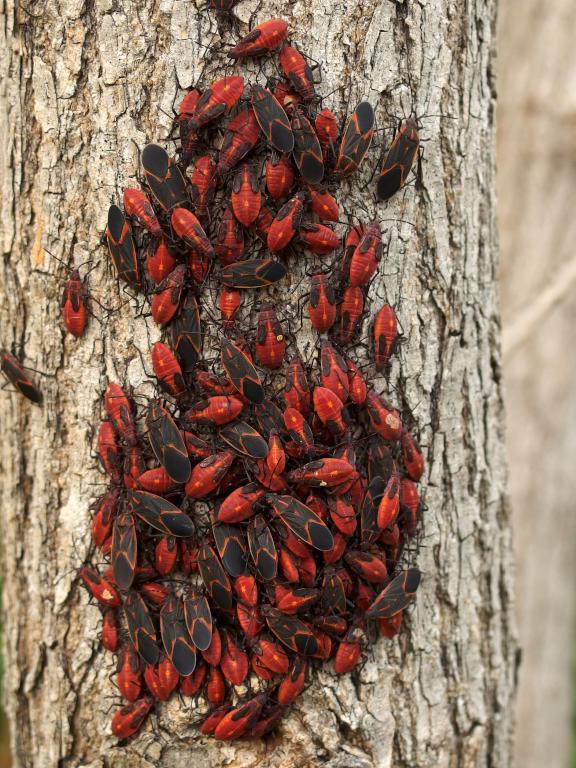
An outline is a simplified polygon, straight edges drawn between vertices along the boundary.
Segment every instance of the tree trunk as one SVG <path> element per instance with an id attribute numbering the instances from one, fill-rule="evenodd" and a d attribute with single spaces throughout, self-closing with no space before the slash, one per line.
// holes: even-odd
<path id="1" fill-rule="evenodd" d="M 499 111 L 499 192 L 502 241 L 502 301 L 504 325 L 505 381 L 508 400 L 507 427 L 511 474 L 511 495 L 517 533 L 515 542 L 518 561 L 518 615 L 522 662 L 518 699 L 517 764 L 529 768 L 564 768 L 569 765 L 573 738 L 574 652 L 576 637 L 576 603 L 572 595 L 576 576 L 576 517 L 573 512 L 576 483 L 571 461 L 576 452 L 576 393 L 574 387 L 576 352 L 571 342 L 576 314 L 576 261 L 573 248 L 576 226 L 572 214 L 576 201 L 574 187 L 576 82 L 570 67 L 576 9 L 570 0 L 546 7 L 535 1 L 506 0 L 503 4 L 499 32 L 502 54 L 498 63 L 502 95 Z"/>
<path id="2" fill-rule="evenodd" d="M 193 707 L 176 699 L 157 708 L 157 730 L 150 720 L 138 737 L 118 748 L 108 729 L 115 690 L 108 677 L 114 665 L 98 644 L 100 614 L 78 587 L 77 570 L 89 546 L 89 505 L 101 481 L 92 452 L 107 377 L 148 392 L 138 350 L 146 357 L 158 331 L 127 303 L 105 323 L 92 322 L 86 338 L 78 342 L 62 333 L 58 304 L 63 269 L 41 248 L 77 264 L 89 258 L 97 265 L 90 275 L 91 292 L 106 306 L 124 302 L 107 270 L 107 256 L 98 243 L 108 205 L 136 175 L 138 144 L 167 137 L 176 87 L 188 88 L 199 78 L 215 27 L 208 14 L 187 3 L 57 4 L 50 0 L 16 12 L 9 1 L 2 28 L 4 170 L 2 204 L 3 249 L 1 318 L 4 344 L 23 348 L 26 362 L 43 371 L 44 408 L 34 408 L 15 394 L 1 395 L 6 699 L 16 766 L 328 766 L 332 767 L 510 767 L 515 671 L 511 545 L 506 489 L 496 280 L 497 242 L 494 212 L 494 1 L 471 5 L 459 0 L 434 0 L 429 4 L 360 2 L 282 5 L 265 1 L 256 18 L 287 17 L 295 40 L 323 66 L 323 94 L 342 86 L 328 101 L 342 113 L 364 98 L 377 105 L 377 117 L 388 143 L 395 116 L 417 112 L 427 139 L 421 182 L 381 208 L 389 254 L 369 292 L 373 309 L 385 297 L 396 306 L 406 339 L 389 384 L 415 410 L 427 459 L 426 505 L 418 561 L 426 577 L 399 640 L 377 643 L 356 679 L 323 669 L 268 743 L 221 744 L 200 738 L 190 724 Z M 359 191 L 378 155 L 376 147 L 343 204 L 349 212 L 369 194 Z M 291 271 L 292 289 L 300 283 L 302 262 Z M 254 8 L 235 9 L 245 23 Z M 296 292 L 287 310 L 296 311 Z"/>

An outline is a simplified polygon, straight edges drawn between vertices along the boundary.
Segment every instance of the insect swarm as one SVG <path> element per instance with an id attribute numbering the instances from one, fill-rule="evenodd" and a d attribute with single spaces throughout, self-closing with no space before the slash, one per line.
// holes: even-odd
<path id="1" fill-rule="evenodd" d="M 136 735 L 151 711 L 176 694 L 202 702 L 201 732 L 222 740 L 266 736 L 324 663 L 341 675 L 357 669 L 376 633 L 393 638 L 416 593 L 421 576 L 408 545 L 417 533 L 422 507 L 418 485 L 426 469 L 413 418 L 390 402 L 375 371 L 387 369 L 398 354 L 396 312 L 389 304 L 377 308 L 367 362 L 357 355 L 364 321 L 373 310 L 368 299 L 370 285 L 385 259 L 380 221 L 376 218 L 342 229 L 341 212 L 346 210 L 343 181 L 359 171 L 366 161 L 375 131 L 374 107 L 362 100 L 343 121 L 322 104 L 314 74 L 303 51 L 292 43 L 286 21 L 263 21 L 227 52 L 234 68 L 242 68 L 244 59 L 277 57 L 281 81 L 231 73 L 213 83 L 202 83 L 186 96 L 175 123 L 181 139 L 174 154 L 151 142 L 141 151 L 142 189 L 125 189 L 122 208 L 112 203 L 105 237 L 116 276 L 148 306 L 161 335 L 147 354 L 155 376 L 156 396 L 131 398 L 129 389 L 111 381 L 106 392 L 97 452 L 109 486 L 96 505 L 91 530 L 96 557 L 80 571 L 82 583 L 103 612 L 102 646 L 118 655 L 118 687 L 124 701 L 112 716 L 112 731 L 120 740 Z M 286 310 L 293 258 L 310 260 L 307 301 L 302 313 L 316 344 L 303 355 L 297 343 L 300 329 Z M 390 188 L 403 186 L 409 166 L 406 129 L 384 163 Z"/>

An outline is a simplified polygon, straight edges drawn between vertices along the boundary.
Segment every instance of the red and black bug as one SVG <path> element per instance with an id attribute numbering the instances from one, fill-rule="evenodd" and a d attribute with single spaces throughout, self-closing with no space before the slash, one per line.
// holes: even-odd
<path id="1" fill-rule="evenodd" d="M 282 199 L 287 196 L 294 183 L 294 172 L 290 163 L 286 157 L 273 153 L 272 157 L 267 159 L 265 169 L 266 188 L 271 198 L 276 201 Z"/>
<path id="2" fill-rule="evenodd" d="M 153 706 L 154 700 L 152 696 L 146 696 L 138 700 L 122 707 L 116 711 L 112 719 L 111 726 L 112 732 L 117 739 L 126 739 L 134 735 L 140 730 Z"/>
<path id="3" fill-rule="evenodd" d="M 292 86 L 301 96 L 306 101 L 313 99 L 315 95 L 314 80 L 312 71 L 305 58 L 295 47 L 286 45 L 281 50 L 279 56 L 279 63 L 285 74 Z"/>
<path id="4" fill-rule="evenodd" d="M 234 215 L 231 206 L 227 205 L 220 219 L 216 232 L 215 252 L 223 265 L 229 265 L 240 260 L 244 253 L 245 247 L 244 233 L 241 225 Z"/>
<path id="5" fill-rule="evenodd" d="M 156 342 L 153 346 L 151 352 L 151 356 L 154 372 L 164 390 L 178 398 L 184 395 L 186 388 L 182 373 L 182 369 L 175 356 L 169 348 L 161 342 Z"/>
<path id="6" fill-rule="evenodd" d="M 424 471 L 425 464 L 421 450 L 415 438 L 406 430 L 402 430 L 401 438 L 400 439 L 404 466 L 410 479 L 416 482 L 419 481 Z"/>
<path id="7" fill-rule="evenodd" d="M 236 641 L 230 632 L 224 630 L 223 635 L 223 648 L 220 667 L 226 681 L 233 685 L 241 685 L 245 680 L 248 674 L 249 666 L 248 656 Z"/>
<path id="8" fill-rule="evenodd" d="M 232 209 L 237 220 L 247 227 L 254 223 L 259 214 L 262 200 L 258 180 L 253 166 L 249 163 L 243 163 L 239 168 L 235 175 L 232 190 L 231 201 Z"/>
<path id="9" fill-rule="evenodd" d="M 277 252 L 285 248 L 291 241 L 299 230 L 304 206 L 305 192 L 298 193 L 282 206 L 269 228 L 267 239 L 268 248 L 273 252 Z"/>
<path id="10" fill-rule="evenodd" d="M 261 694 L 246 702 L 241 703 L 226 714 L 217 724 L 214 731 L 214 735 L 217 739 L 230 741 L 245 735 L 257 722 L 262 710 L 266 697 Z"/>
<path id="11" fill-rule="evenodd" d="M 180 361 L 183 371 L 188 372 L 193 371 L 201 355 L 203 338 L 199 310 L 197 301 L 192 292 L 187 292 L 171 325 L 172 345 Z"/>
<path id="12" fill-rule="evenodd" d="M 348 419 L 346 411 L 342 402 L 334 392 L 324 387 L 315 387 L 313 396 L 314 404 L 314 409 L 320 420 L 329 430 L 331 434 L 338 436 L 343 434 L 348 429 Z"/>
<path id="13" fill-rule="evenodd" d="M 386 200 L 390 198 L 404 186 L 419 149 L 419 136 L 416 124 L 413 120 L 409 119 L 402 124 L 391 145 L 386 156 L 377 184 L 377 196 L 379 200 Z"/>
<path id="14" fill-rule="evenodd" d="M 105 394 L 105 408 L 118 434 L 128 446 L 136 445 L 137 441 L 134 422 L 130 402 L 123 390 L 118 384 L 113 382 L 109 384 Z"/>
<path id="15" fill-rule="evenodd" d="M 370 583 L 381 583 L 385 581 L 387 577 L 387 570 L 384 561 L 377 556 L 369 552 L 357 550 L 348 550 L 343 557 L 346 562 L 361 578 Z"/>
<path id="16" fill-rule="evenodd" d="M 131 590 L 124 601 L 124 609 L 129 635 L 134 647 L 146 663 L 154 665 L 158 662 L 160 652 L 156 640 L 156 633 L 151 616 L 144 600 L 138 592 Z"/>
<path id="17" fill-rule="evenodd" d="M 134 220 L 151 234 L 156 237 L 160 237 L 162 233 L 160 224 L 149 199 L 145 193 L 138 189 L 134 188 L 125 188 L 123 194 L 123 202 L 125 214 L 129 217 Z"/>
<path id="18" fill-rule="evenodd" d="M 225 427 L 220 431 L 219 436 L 237 452 L 256 459 L 263 459 L 267 457 L 268 453 L 268 445 L 261 435 L 252 427 L 244 421 L 239 421 L 231 425 Z"/>
<path id="19" fill-rule="evenodd" d="M 117 670 L 117 678 L 119 691 L 123 698 L 130 702 L 136 701 L 139 697 L 141 693 L 142 681 L 142 675 L 139 657 L 131 643 L 126 643 L 121 649 L 118 657 Z"/>
<path id="20" fill-rule="evenodd" d="M 338 135 L 338 124 L 335 116 L 332 111 L 327 108 L 323 108 L 316 117 L 315 122 L 315 128 L 322 150 L 324 162 L 335 152 L 335 146 Z"/>
<path id="21" fill-rule="evenodd" d="M 379 222 L 375 220 L 371 222 L 366 226 L 359 242 L 352 254 L 350 262 L 349 275 L 349 279 L 350 285 L 355 287 L 366 285 L 370 280 L 376 271 L 382 256 L 382 251 L 381 232 Z"/>
<path id="22" fill-rule="evenodd" d="M 157 285 L 161 284 L 174 269 L 176 265 L 176 260 L 172 255 L 164 239 L 160 239 L 157 243 L 153 240 L 150 244 L 146 260 L 146 267 L 149 275 L 153 282 Z"/>
<path id="23" fill-rule="evenodd" d="M 196 653 L 185 622 L 183 605 L 180 598 L 173 594 L 167 598 L 160 611 L 160 627 L 162 640 L 167 656 L 179 674 L 186 677 L 192 674 L 196 665 Z"/>
<path id="24" fill-rule="evenodd" d="M 245 537 L 244 532 L 240 527 L 232 525 L 226 523 L 214 522 L 212 529 L 215 542 L 222 564 L 233 579 L 246 573 L 248 556 L 245 544 Z"/>
<path id="25" fill-rule="evenodd" d="M 193 535 L 195 528 L 193 523 L 188 515 L 169 501 L 149 492 L 135 491 L 129 491 L 128 498 L 136 515 L 142 519 L 152 527 L 167 535 L 187 537 Z"/>
<path id="26" fill-rule="evenodd" d="M 167 576 L 174 570 L 178 557 L 178 542 L 175 536 L 164 536 L 159 539 L 154 551 L 154 565 L 156 570 L 160 576 Z"/>
<path id="27" fill-rule="evenodd" d="M 201 651 L 206 651 L 209 647 L 212 641 L 212 617 L 209 603 L 205 596 L 197 592 L 193 592 L 184 598 L 184 612 L 186 625 L 191 638 L 195 646 Z"/>
<path id="28" fill-rule="evenodd" d="M 236 345 L 223 338 L 221 350 L 221 362 L 224 369 L 230 380 L 239 393 L 248 399 L 251 403 L 258 404 L 262 403 L 264 399 L 264 392 L 261 381 L 252 363 L 246 354 Z"/>
<path id="29" fill-rule="evenodd" d="M 344 404 L 347 401 L 349 393 L 348 370 L 347 364 L 342 357 L 328 341 L 324 341 L 321 345 L 320 354 L 320 364 L 322 385 L 335 393 Z"/>
<path id="30" fill-rule="evenodd" d="M 346 361 L 348 370 L 349 392 L 350 400 L 356 405 L 362 405 L 365 401 L 367 393 L 367 385 L 358 367 L 354 362 L 347 358 Z"/>
<path id="31" fill-rule="evenodd" d="M 106 234 L 109 252 L 118 278 L 123 280 L 130 286 L 137 289 L 141 288 L 141 276 L 137 253 L 130 226 L 119 206 L 111 205 L 108 212 L 108 220 Z"/>
<path id="32" fill-rule="evenodd" d="M 290 496 L 280 496 L 269 494 L 265 497 L 274 514 L 278 516 L 293 533 L 300 539 L 316 549 L 323 551 L 330 551 L 333 546 L 333 538 L 330 531 L 318 515 L 297 499 Z"/>
<path id="33" fill-rule="evenodd" d="M 304 180 L 310 184 L 320 184 L 324 175 L 324 167 L 322 151 L 319 140 L 310 122 L 296 107 L 292 116 L 291 127 L 294 139 L 293 159 Z"/>
<path id="34" fill-rule="evenodd" d="M 335 222 L 339 221 L 339 217 L 340 213 L 338 204 L 335 198 L 328 191 L 324 190 L 316 189 L 309 187 L 308 191 L 310 196 L 310 203 L 311 209 L 318 217 L 321 221 L 331 221 Z"/>
<path id="35" fill-rule="evenodd" d="M 188 275 L 188 269 L 185 264 L 180 264 L 172 271 L 158 287 L 152 298 L 151 305 L 151 312 L 155 322 L 161 325 L 165 325 L 170 322 L 176 313 L 180 303 L 181 297 Z"/>
<path id="36" fill-rule="evenodd" d="M 98 454 L 103 468 L 115 483 L 120 483 L 122 479 L 122 460 L 114 429 L 109 421 L 103 421 L 100 426 L 98 436 Z"/>
<path id="37" fill-rule="evenodd" d="M 186 183 L 182 174 L 174 160 L 168 156 L 167 152 L 157 144 L 148 144 L 142 151 L 141 160 L 147 185 L 154 199 L 164 213 L 170 213 L 175 207 L 186 205 L 188 201 L 188 197 Z"/>
<path id="38" fill-rule="evenodd" d="M 208 222 L 210 218 L 210 208 L 215 196 L 218 180 L 216 173 L 216 163 L 211 155 L 207 154 L 198 158 L 191 176 L 191 201 L 196 215 L 201 222 Z"/>
<path id="39" fill-rule="evenodd" d="M 384 369 L 395 350 L 398 336 L 398 331 L 396 314 L 390 305 L 384 304 L 377 313 L 375 317 L 373 330 L 374 348 L 374 356 L 376 369 L 380 370 Z"/>
<path id="40" fill-rule="evenodd" d="M 88 566 L 84 566 L 79 573 L 80 577 L 91 594 L 101 605 L 110 608 L 118 607 L 121 603 L 120 597 L 116 589 L 110 582 Z"/>
<path id="41" fill-rule="evenodd" d="M 113 529 L 112 550 L 111 554 L 114 580 L 119 589 L 124 591 L 130 588 L 134 579 L 137 555 L 137 541 L 133 515 L 128 512 L 124 512 L 116 518 Z"/>
<path id="42" fill-rule="evenodd" d="M 177 483 L 186 483 L 190 477 L 191 467 L 185 444 L 180 431 L 177 427 L 169 413 L 156 401 L 152 401 L 149 405 L 146 418 L 146 423 L 150 443 L 156 457 L 172 480 Z"/>
<path id="43" fill-rule="evenodd" d="M 196 464 L 185 487 L 185 492 L 188 497 L 196 499 L 204 498 L 212 494 L 218 487 L 224 478 L 233 462 L 235 457 L 233 452 L 228 450 L 217 454 L 212 455 L 204 459 L 198 464 Z"/>
<path id="44" fill-rule="evenodd" d="M 252 517 L 255 513 L 255 504 L 264 496 L 265 492 L 257 483 L 250 483 L 234 489 L 221 503 L 217 511 L 217 518 L 218 522 L 235 523 L 242 522 Z"/>
<path id="45" fill-rule="evenodd" d="M 289 616 L 270 606 L 263 606 L 262 612 L 268 626 L 272 633 L 285 645 L 294 652 L 305 656 L 314 655 L 318 652 L 318 642 L 311 627 L 299 619 L 294 616 Z"/>
<path id="46" fill-rule="evenodd" d="M 283 587 L 279 594 L 277 591 L 275 603 L 275 607 L 282 612 L 290 615 L 294 615 L 299 611 L 306 611 L 312 605 L 317 602 L 320 596 L 320 592 L 318 589 L 302 588 L 291 589 Z M 281 672 L 287 670 L 277 670 Z"/>
<path id="47" fill-rule="evenodd" d="M 278 557 L 273 537 L 267 524 L 262 514 L 258 514 L 248 522 L 247 535 L 249 548 L 252 559 L 261 578 L 267 581 L 274 579 L 277 575 Z"/>
<path id="48" fill-rule="evenodd" d="M 330 228 L 321 224 L 308 222 L 301 225 L 299 231 L 299 239 L 307 249 L 318 255 L 324 255 L 330 253 L 338 248 L 340 240 L 337 234 Z"/>
<path id="49" fill-rule="evenodd" d="M 402 423 L 399 412 L 391 406 L 388 402 L 371 390 L 367 392 L 366 403 L 371 425 L 373 429 L 386 440 L 395 441 L 400 438 L 402 430 Z"/>
<path id="50" fill-rule="evenodd" d="M 415 568 L 409 568 L 396 576 L 382 591 L 370 606 L 366 612 L 366 616 L 370 618 L 390 618 L 408 606 L 410 602 L 414 597 L 420 582 L 421 574 L 419 570 Z"/>
<path id="51" fill-rule="evenodd" d="M 381 499 L 386 489 L 387 483 L 383 478 L 377 475 L 370 482 L 366 490 L 360 509 L 361 539 L 363 545 L 368 545 L 374 543 L 380 537 L 381 529 L 378 525 L 378 511 Z"/>
<path id="52" fill-rule="evenodd" d="M 294 148 L 294 137 L 288 117 L 271 92 L 256 83 L 251 89 L 251 101 L 255 116 L 267 141 L 279 152 L 288 153 L 292 152 Z"/>
<path id="53" fill-rule="evenodd" d="M 211 258 L 214 254 L 214 249 L 197 217 L 190 211 L 185 208 L 177 207 L 172 211 L 171 222 L 172 226 L 176 234 L 185 242 L 188 247 L 197 251 L 205 258 Z"/>
<path id="54" fill-rule="evenodd" d="M 400 478 L 394 470 L 388 480 L 378 508 L 377 519 L 377 523 L 380 530 L 384 530 L 393 524 L 396 520 L 400 506 Z"/>
<path id="55" fill-rule="evenodd" d="M 218 304 L 222 319 L 222 324 L 225 331 L 229 330 L 233 324 L 241 304 L 241 294 L 237 289 L 229 288 L 222 288 L 219 295 L 219 300 Z"/>
<path id="56" fill-rule="evenodd" d="M 139 487 L 146 491 L 154 493 L 161 496 L 167 495 L 178 488 L 178 484 L 174 482 L 166 472 L 163 467 L 159 467 L 144 471 L 137 479 Z"/>
<path id="57" fill-rule="evenodd" d="M 284 394 L 284 399 L 287 407 L 298 410 L 302 415 L 307 416 L 310 409 L 311 399 L 311 393 L 302 362 L 298 355 L 294 355 L 289 364 L 286 373 L 286 382 Z"/>
<path id="58" fill-rule="evenodd" d="M 340 343 L 345 344 L 350 343 L 356 334 L 358 323 L 362 315 L 364 307 L 364 295 L 362 289 L 357 286 L 348 286 L 344 292 L 340 306 Z"/>
<path id="59" fill-rule="evenodd" d="M 232 421 L 238 417 L 243 410 L 244 404 L 238 397 L 232 396 L 222 396 L 219 395 L 199 401 L 184 413 L 184 421 L 190 422 L 194 424 L 221 426 Z"/>
<path id="60" fill-rule="evenodd" d="M 232 169 L 256 144 L 260 133 L 260 127 L 253 110 L 249 107 L 242 110 L 228 123 L 218 158 L 217 173 L 220 176 Z"/>
<path id="61" fill-rule="evenodd" d="M 374 112 L 372 106 L 367 102 L 361 102 L 356 108 L 348 120 L 344 130 L 334 171 L 337 176 L 346 177 L 358 169 L 370 146 L 374 130 Z"/>
<path id="62" fill-rule="evenodd" d="M 331 566 L 324 569 L 324 577 L 322 583 L 322 601 L 326 608 L 331 613 L 342 614 L 346 612 L 346 594 L 344 584 L 339 576 Z"/>
<path id="63" fill-rule="evenodd" d="M 189 128 L 194 131 L 218 118 L 233 107 L 242 95 L 244 87 L 244 78 L 239 76 L 227 76 L 215 82 L 208 88 L 204 90 L 189 121 Z"/>
<path id="64" fill-rule="evenodd" d="M 264 304 L 259 311 L 256 336 L 256 357 L 259 363 L 266 368 L 274 370 L 281 366 L 285 356 L 287 346 L 280 322 L 271 304 Z"/>
<path id="65" fill-rule="evenodd" d="M 78 270 L 74 268 L 71 272 L 63 293 L 61 304 L 63 321 L 67 329 L 74 337 L 78 338 L 82 336 L 85 330 L 87 313 L 87 305 L 89 298 L 89 293 L 84 283 L 81 278 Z"/>
<path id="66" fill-rule="evenodd" d="M 283 19 L 271 19 L 255 27 L 232 48 L 228 52 L 229 57 L 235 59 L 260 56 L 270 52 L 279 47 L 286 38 L 288 33 L 288 25 Z"/>
<path id="67" fill-rule="evenodd" d="M 285 266 L 280 262 L 269 259 L 253 259 L 237 262 L 229 265 L 221 272 L 221 281 L 224 286 L 231 288 L 245 288 L 243 289 L 265 287 L 279 281 L 285 276 L 287 271 Z"/>
<path id="68" fill-rule="evenodd" d="M 198 565 L 201 577 L 210 596 L 219 607 L 226 611 L 232 608 L 233 599 L 232 588 L 228 577 L 217 555 L 207 542 L 203 542 L 198 555 Z"/>
<path id="69" fill-rule="evenodd" d="M 298 447 L 304 451 L 306 455 L 311 455 L 314 451 L 314 436 L 310 427 L 302 413 L 294 408 L 287 408 L 283 415 L 285 427 L 290 437 Z"/>
<path id="70" fill-rule="evenodd" d="M 303 482 L 311 487 L 326 488 L 330 488 L 338 486 L 356 476 L 356 470 L 346 460 L 331 458 L 324 458 L 309 463 L 295 470 L 290 473 L 290 479 L 294 482 Z"/>

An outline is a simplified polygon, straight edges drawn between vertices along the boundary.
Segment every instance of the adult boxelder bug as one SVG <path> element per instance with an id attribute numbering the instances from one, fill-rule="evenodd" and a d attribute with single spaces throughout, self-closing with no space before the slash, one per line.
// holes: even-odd
<path id="1" fill-rule="evenodd" d="M 167 214 L 171 212 L 173 208 L 188 204 L 188 198 L 186 182 L 178 166 L 161 146 L 154 144 L 148 144 L 142 151 L 141 159 L 146 182 L 159 207 Z"/>
<path id="2" fill-rule="evenodd" d="M 146 422 L 150 443 L 156 457 L 172 480 L 177 483 L 186 483 L 191 475 L 191 467 L 185 444 L 180 431 L 177 427 L 169 413 L 157 401 L 152 401 L 149 405 L 146 418 Z"/>
<path id="3" fill-rule="evenodd" d="M 421 574 L 419 570 L 415 568 L 409 568 L 396 576 L 382 591 L 366 612 L 366 616 L 370 618 L 390 618 L 407 607 L 414 597 L 420 582 Z"/>
<path id="4" fill-rule="evenodd" d="M 133 514 L 126 512 L 118 516 L 114 523 L 111 555 L 114 579 L 118 588 L 125 591 L 131 587 L 134 577 L 137 555 L 137 542 Z"/>
<path id="5" fill-rule="evenodd" d="M 184 617 L 184 609 L 180 598 L 173 594 L 167 598 L 160 612 L 160 625 L 162 641 L 168 657 L 180 675 L 186 677 L 192 674 L 196 665 L 196 653 L 187 629 Z"/>
<path id="6" fill-rule="evenodd" d="M 405 185 L 407 177 L 413 164 L 419 148 L 419 137 L 417 127 L 413 120 L 409 119 L 402 124 L 387 153 L 377 184 L 377 196 L 379 200 L 387 200 Z"/>
<path id="7" fill-rule="evenodd" d="M 252 86 L 251 101 L 255 116 L 268 142 L 280 152 L 289 153 L 294 150 L 294 137 L 288 117 L 271 92 L 257 84 Z"/>
<path id="8" fill-rule="evenodd" d="M 247 355 L 236 345 L 223 338 L 221 350 L 221 362 L 224 369 L 230 380 L 239 393 L 248 399 L 251 403 L 258 404 L 262 403 L 264 399 L 264 390 L 260 379 L 253 365 Z"/>
<path id="9" fill-rule="evenodd" d="M 256 357 L 259 363 L 266 368 L 274 370 L 281 366 L 285 356 L 286 350 L 286 341 L 278 318 L 271 304 L 264 304 L 259 311 L 256 336 Z"/>
<path id="10" fill-rule="evenodd" d="M 309 120 L 296 108 L 292 116 L 291 127 L 294 137 L 294 144 L 293 155 L 294 161 L 300 173 L 305 181 L 310 184 L 320 184 L 324 175 L 324 167 L 322 151 L 318 138 Z"/>
<path id="11" fill-rule="evenodd" d="M 219 436 L 237 452 L 256 459 L 265 459 L 268 454 L 268 445 L 261 435 L 252 427 L 244 421 L 238 421 L 231 425 L 227 426 L 220 430 Z"/>
<path id="12" fill-rule="evenodd" d="M 193 535 L 195 528 L 193 523 L 189 516 L 169 501 L 149 492 L 139 491 L 130 491 L 128 498 L 136 514 L 152 527 L 164 534 L 185 537 Z"/>
<path id="13" fill-rule="evenodd" d="M 258 514 L 248 522 L 247 534 L 249 549 L 257 571 L 261 578 L 268 581 L 277 577 L 278 557 L 273 537 L 267 524 L 262 514 Z"/>
<path id="14" fill-rule="evenodd" d="M 280 280 L 285 276 L 287 271 L 285 266 L 280 262 L 269 259 L 253 259 L 233 263 L 227 266 L 221 273 L 221 281 L 226 287 L 233 288 L 258 288 L 268 286 Z"/>
<path id="15" fill-rule="evenodd" d="M 201 355 L 203 339 L 198 303 L 192 292 L 187 292 L 180 304 L 179 310 L 172 322 L 171 329 L 172 345 L 181 363 L 182 369 L 186 372 L 193 371 Z"/>
<path id="16" fill-rule="evenodd" d="M 312 71 L 305 58 L 295 47 L 286 45 L 281 50 L 279 56 L 279 63 L 285 74 L 292 86 L 302 97 L 306 101 L 310 101 L 315 95 L 314 81 Z"/>
<path id="17" fill-rule="evenodd" d="M 106 234 L 109 252 L 118 278 L 123 280 L 130 286 L 137 289 L 141 288 L 141 278 L 137 254 L 130 226 L 119 206 L 111 205 L 108 212 L 108 220 Z"/>
<path id="18" fill-rule="evenodd" d="M 127 623 L 128 631 L 131 640 L 134 647 L 146 663 L 154 665 L 158 661 L 160 654 L 159 648 L 156 643 L 156 633 L 153 622 L 145 602 L 142 597 L 138 592 L 131 590 L 128 594 L 124 603 L 124 611 Z"/>
<path id="19" fill-rule="evenodd" d="M 274 514 L 278 516 L 293 533 L 300 539 L 316 549 L 323 551 L 330 551 L 333 546 L 333 538 L 331 533 L 318 515 L 297 499 L 290 496 L 280 496 L 269 494 L 265 497 Z"/>
<path id="20" fill-rule="evenodd" d="M 256 57 L 270 52 L 279 47 L 286 38 L 288 33 L 288 25 L 283 19 L 272 19 L 264 22 L 254 28 L 233 47 L 227 52 L 230 58 L 238 59 L 252 56 Z"/>
<path id="21" fill-rule="evenodd" d="M 198 559 L 198 565 L 201 577 L 207 590 L 211 597 L 218 606 L 226 611 L 232 609 L 233 599 L 232 588 L 228 577 L 217 555 L 207 542 L 204 542 L 199 552 Z"/>
<path id="22" fill-rule="evenodd" d="M 356 171 L 364 158 L 370 146 L 374 130 L 374 112 L 372 106 L 367 102 L 361 102 L 356 108 L 347 121 L 343 134 L 335 167 L 335 174 L 341 177 L 345 177 Z"/>
<path id="23" fill-rule="evenodd" d="M 193 592 L 184 598 L 184 612 L 186 625 L 191 638 L 195 646 L 201 651 L 206 651 L 209 647 L 212 641 L 212 617 L 209 604 L 206 597 L 196 592 Z"/>
<path id="24" fill-rule="evenodd" d="M 311 627 L 294 616 L 289 616 L 284 614 L 271 606 L 263 606 L 262 611 L 268 626 L 272 633 L 285 645 L 294 652 L 305 656 L 310 655 L 315 655 L 318 650 L 318 642 Z"/>

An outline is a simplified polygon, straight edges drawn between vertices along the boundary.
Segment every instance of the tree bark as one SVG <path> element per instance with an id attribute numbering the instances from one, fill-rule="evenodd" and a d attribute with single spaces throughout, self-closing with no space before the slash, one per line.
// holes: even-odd
<path id="1" fill-rule="evenodd" d="M 104 305 L 122 304 L 98 239 L 110 201 L 136 176 L 138 145 L 167 136 L 176 88 L 188 88 L 199 78 L 215 27 L 208 13 L 189 3 L 82 3 L 48 0 L 17 11 L 9 0 L 4 10 L 1 51 L 3 79 L 2 290 L 0 317 L 4 344 L 24 347 L 26 362 L 51 374 L 43 379 L 45 407 L 35 409 L 15 394 L 2 394 L 2 497 L 6 691 L 15 766 L 325 766 L 347 768 L 510 767 L 515 671 L 511 543 L 504 454 L 496 277 L 498 252 L 494 212 L 494 1 L 433 0 L 425 5 L 373 0 L 285 5 L 265 0 L 256 18 L 286 17 L 301 48 L 323 64 L 323 94 L 341 86 L 328 100 L 341 114 L 364 98 L 374 103 L 388 143 L 395 116 L 417 112 L 427 141 L 421 182 L 381 209 L 388 255 L 369 293 L 372 308 L 385 298 L 397 307 L 406 340 L 391 373 L 390 388 L 415 410 L 427 461 L 426 505 L 417 561 L 426 574 L 415 606 L 398 641 L 377 643 L 358 675 L 338 677 L 324 667 L 270 742 L 223 745 L 200 737 L 190 724 L 195 708 L 176 699 L 162 706 L 136 739 L 118 748 L 108 729 L 115 690 L 108 677 L 114 664 L 98 645 L 100 614 L 78 587 L 77 570 L 89 546 L 89 506 L 101 481 L 92 452 L 107 377 L 148 392 L 138 349 L 145 358 L 158 330 L 126 303 L 104 323 L 92 322 L 85 338 L 78 342 L 62 333 L 58 304 L 63 269 L 43 250 L 79 263 L 89 258 L 97 265 L 90 275 L 91 290 Z M 379 153 L 376 145 L 343 205 L 352 212 L 369 194 L 361 190 Z M 295 314 L 304 263 L 297 263 L 283 300 Z M 207 77 L 216 76 L 226 58 L 219 54 Z M 245 23 L 254 5 L 235 9 Z"/>
<path id="2" fill-rule="evenodd" d="M 558 2 L 544 9 L 538 2 L 503 1 L 499 30 L 502 55 L 499 59 L 500 94 L 498 151 L 500 218 L 502 237 L 502 297 L 505 359 L 504 370 L 508 406 L 507 425 L 511 475 L 511 495 L 517 534 L 515 539 L 518 567 L 518 616 L 522 661 L 518 698 L 517 764 L 529 768 L 564 768 L 569 765 L 573 739 L 574 679 L 574 653 L 576 638 L 576 604 L 572 596 L 576 575 L 576 518 L 573 513 L 576 484 L 571 459 L 576 453 L 574 376 L 576 369 L 576 353 L 571 341 L 576 315 L 576 263 L 573 246 L 576 227 L 572 213 L 576 200 L 574 189 L 574 105 L 576 101 L 576 82 L 570 67 L 576 11 L 573 2 Z"/>

